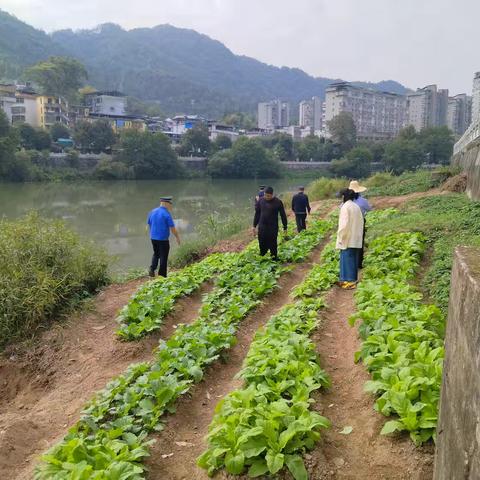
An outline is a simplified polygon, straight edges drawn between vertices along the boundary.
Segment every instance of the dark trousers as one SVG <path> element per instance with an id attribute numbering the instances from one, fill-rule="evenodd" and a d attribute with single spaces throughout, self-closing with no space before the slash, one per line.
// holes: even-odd
<path id="1" fill-rule="evenodd" d="M 170 247 L 169 240 L 153 240 L 152 238 L 153 254 L 150 269 L 151 272 L 155 272 L 159 263 L 159 275 L 165 277 L 167 276 L 167 264 Z"/>
<path id="2" fill-rule="evenodd" d="M 259 229 L 258 234 L 258 238 L 260 254 L 263 257 L 270 249 L 271 255 L 274 259 L 277 259 L 278 251 L 277 242 L 278 230 L 267 230 Z"/>
<path id="3" fill-rule="evenodd" d="M 363 268 L 364 252 L 365 243 L 366 227 L 366 222 L 364 217 L 364 223 L 363 234 L 362 245 L 361 249 L 359 249 L 358 268 L 361 269 Z"/>
<path id="4" fill-rule="evenodd" d="M 297 231 L 299 232 L 306 229 L 306 220 L 307 214 L 305 213 L 295 213 L 296 224 L 297 226 Z"/>

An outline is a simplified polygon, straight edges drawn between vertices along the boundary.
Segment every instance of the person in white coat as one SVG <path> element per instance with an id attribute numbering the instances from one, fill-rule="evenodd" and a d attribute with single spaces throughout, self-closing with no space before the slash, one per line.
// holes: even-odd
<path id="1" fill-rule="evenodd" d="M 336 248 L 340 250 L 340 267 L 339 284 L 342 288 L 349 289 L 354 289 L 358 278 L 359 255 L 363 242 L 363 234 L 364 222 L 362 212 L 359 206 L 354 203 L 355 193 L 352 189 L 344 189 L 340 193 L 343 199 L 343 204 L 340 210 L 339 221 L 337 235 Z"/>

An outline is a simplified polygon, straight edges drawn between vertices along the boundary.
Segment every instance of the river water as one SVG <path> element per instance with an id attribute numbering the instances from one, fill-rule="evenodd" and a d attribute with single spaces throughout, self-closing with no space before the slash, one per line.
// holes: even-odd
<path id="1" fill-rule="evenodd" d="M 263 183 L 274 187 L 277 193 L 292 191 L 300 184 L 309 182 L 301 179 L 251 180 L 220 180 L 197 179 L 193 180 L 137 181 L 62 183 L 0 184 L 0 215 L 12 219 L 19 217 L 31 210 L 37 210 L 40 214 L 48 217 L 64 219 L 68 224 L 83 235 L 106 247 L 109 253 L 116 256 L 115 271 L 135 267 L 147 267 L 151 254 L 151 247 L 145 227 L 148 212 L 157 206 L 159 197 L 169 195 L 174 197 L 173 215 L 182 237 L 186 239 L 195 235 L 195 227 L 207 216 L 214 212 L 218 212 L 222 215 L 233 213 L 240 213 L 244 215 L 253 215 L 253 198 L 258 190 L 258 185 Z M 175 249 L 175 240 L 170 242 Z"/>

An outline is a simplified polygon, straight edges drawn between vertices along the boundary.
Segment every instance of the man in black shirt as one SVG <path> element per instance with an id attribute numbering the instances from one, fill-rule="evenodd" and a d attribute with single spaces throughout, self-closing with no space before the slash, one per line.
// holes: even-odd
<path id="1" fill-rule="evenodd" d="M 304 192 L 304 187 L 300 186 L 297 194 L 292 197 L 292 209 L 295 214 L 297 228 L 298 233 L 306 228 L 306 223 L 307 211 L 309 215 L 312 208 L 310 208 L 308 196 Z"/>
<path id="2" fill-rule="evenodd" d="M 258 236 L 260 255 L 265 255 L 269 249 L 272 256 L 276 260 L 278 259 L 277 248 L 278 224 L 278 215 L 280 215 L 284 230 L 287 230 L 287 218 L 282 201 L 273 195 L 273 187 L 266 187 L 264 196 L 260 198 L 255 207 L 255 214 L 253 224 L 253 231 L 255 235 L 257 226 L 258 226 Z"/>

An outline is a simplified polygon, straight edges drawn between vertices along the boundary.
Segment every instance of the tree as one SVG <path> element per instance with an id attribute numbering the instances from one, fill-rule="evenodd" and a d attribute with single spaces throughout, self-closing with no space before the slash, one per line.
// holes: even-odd
<path id="1" fill-rule="evenodd" d="M 344 176 L 350 178 L 362 178 L 368 176 L 371 171 L 371 167 L 372 155 L 369 149 L 365 147 L 356 147 L 351 150 L 340 160 L 333 160 L 331 163 L 330 168 L 333 173 L 339 176 Z"/>
<path id="2" fill-rule="evenodd" d="M 393 171 L 395 173 L 401 173 L 406 170 L 411 170 L 421 165 L 424 161 L 424 153 L 420 144 L 417 139 L 409 139 L 398 138 L 386 146 L 385 151 L 384 160 L 386 167 Z"/>
<path id="3" fill-rule="evenodd" d="M 49 132 L 45 130 L 41 129 L 34 129 L 30 124 L 23 123 L 17 127 L 19 135 L 21 145 L 24 149 L 29 150 L 45 150 L 50 148 L 51 144 L 51 138 Z"/>
<path id="4" fill-rule="evenodd" d="M 259 141 L 245 137 L 240 137 L 233 145 L 231 149 L 219 152 L 210 159 L 209 166 L 209 174 L 214 177 L 246 178 L 265 177 L 278 177 L 281 171 L 281 163 L 274 159 L 270 152 L 263 147 Z"/>
<path id="5" fill-rule="evenodd" d="M 115 134 L 108 120 L 106 119 L 101 119 L 94 122 L 81 121 L 76 124 L 74 132 L 74 142 L 80 147 L 82 151 L 87 151 L 97 153 L 110 151 L 116 140 Z"/>
<path id="6" fill-rule="evenodd" d="M 441 126 L 439 127 L 432 127 L 421 130 L 418 136 L 419 141 L 425 154 L 425 162 L 436 164 L 448 164 L 453 153 L 454 137 L 452 132 L 445 126 Z"/>
<path id="7" fill-rule="evenodd" d="M 329 121 L 327 122 L 328 128 L 332 138 L 332 141 L 340 146 L 342 153 L 345 153 L 354 147 L 356 142 L 356 127 L 352 115 L 347 112 L 341 112 Z"/>
<path id="8" fill-rule="evenodd" d="M 56 142 L 59 138 L 70 138 L 70 131 L 68 127 L 62 123 L 56 122 L 50 128 L 50 133 L 52 140 Z"/>
<path id="9" fill-rule="evenodd" d="M 202 124 L 198 124 L 190 129 L 183 135 L 180 146 L 180 154 L 184 156 L 197 155 L 201 156 L 206 155 L 209 150 L 211 145 L 210 142 L 208 128 Z"/>
<path id="10" fill-rule="evenodd" d="M 118 159 L 133 171 L 134 177 L 138 179 L 169 178 L 175 178 L 183 175 L 183 169 L 178 159 L 176 154 L 172 148 L 168 137 L 161 133 L 142 132 L 134 130 L 127 130 L 121 133 L 120 142 L 120 152 Z"/>
<path id="11" fill-rule="evenodd" d="M 242 112 L 238 112 L 234 113 L 226 114 L 221 121 L 227 125 L 233 126 L 238 129 L 250 130 L 256 127 L 256 122 L 254 117 L 250 114 Z"/>
<path id="12" fill-rule="evenodd" d="M 127 104 L 126 109 L 128 114 L 133 115 L 156 117 L 164 118 L 165 116 L 161 109 L 160 104 L 153 102 L 145 102 L 138 99 L 134 97 L 127 97 Z"/>
<path id="13" fill-rule="evenodd" d="M 83 65 L 75 59 L 67 57 L 52 56 L 46 61 L 42 61 L 27 69 L 25 75 L 28 79 L 39 85 L 44 94 L 60 96 L 65 96 L 70 99 L 75 96 L 78 90 L 83 84 L 88 77 L 87 71 Z"/>
<path id="14" fill-rule="evenodd" d="M 398 137 L 399 139 L 408 140 L 413 140 L 418 138 L 418 136 L 414 126 L 412 125 L 408 125 L 400 130 Z"/>
<path id="15" fill-rule="evenodd" d="M 273 150 L 274 156 L 277 160 L 282 161 L 288 161 L 293 159 L 293 155 L 294 147 L 293 138 L 289 135 L 284 133 L 280 133 L 275 135 L 275 145 Z"/>
<path id="16" fill-rule="evenodd" d="M 17 131 L 10 126 L 8 119 L 5 113 L 0 108 L 0 177 L 6 177 L 15 162 L 15 152 L 19 142 L 19 137 Z"/>
<path id="17" fill-rule="evenodd" d="M 232 147 L 232 142 L 231 138 L 227 135 L 223 134 L 219 134 L 215 140 L 212 144 L 212 148 L 215 152 L 218 151 L 228 149 Z"/>

